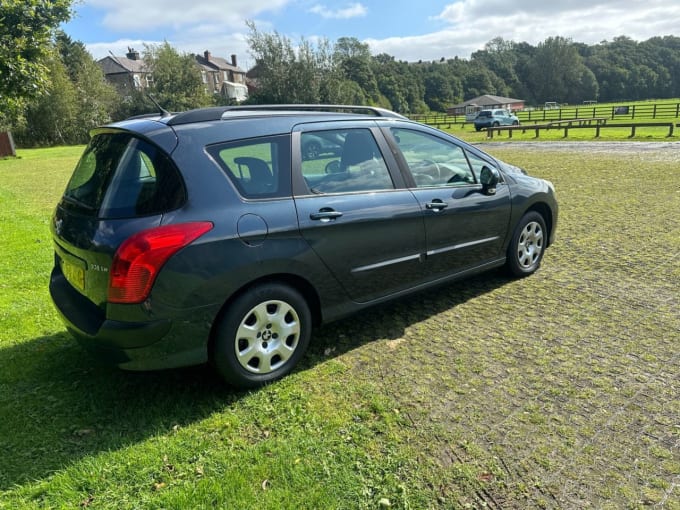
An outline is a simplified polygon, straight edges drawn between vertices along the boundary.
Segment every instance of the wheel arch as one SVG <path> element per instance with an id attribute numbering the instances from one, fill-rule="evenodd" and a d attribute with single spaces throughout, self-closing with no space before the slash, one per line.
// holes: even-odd
<path id="1" fill-rule="evenodd" d="M 217 326 L 225 314 L 231 303 L 257 285 L 265 283 L 271 284 L 275 283 L 286 285 L 294 289 L 301 294 L 307 303 L 312 317 L 312 326 L 315 327 L 321 324 L 322 320 L 322 316 L 320 298 L 317 292 L 311 283 L 307 280 L 299 275 L 282 273 L 263 276 L 244 285 L 231 294 L 223 304 L 213 320 L 211 325 L 208 343 L 208 356 L 212 356 L 214 346 L 216 330 Z"/>
<path id="2" fill-rule="evenodd" d="M 544 202 L 538 202 L 533 204 L 526 210 L 522 216 L 529 212 L 534 211 L 540 214 L 543 218 L 546 224 L 547 233 L 546 240 L 546 248 L 551 244 L 552 234 L 554 226 L 554 222 L 553 213 L 550 207 Z"/>

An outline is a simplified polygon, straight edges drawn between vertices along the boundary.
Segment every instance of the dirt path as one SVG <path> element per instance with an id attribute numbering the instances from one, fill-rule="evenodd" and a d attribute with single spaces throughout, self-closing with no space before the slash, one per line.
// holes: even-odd
<path id="1" fill-rule="evenodd" d="M 654 155 L 654 159 L 671 160 L 680 161 L 680 142 L 594 142 L 565 142 L 483 142 L 473 144 L 486 152 L 495 149 L 516 149 L 536 151 L 568 151 L 597 153 Z"/>

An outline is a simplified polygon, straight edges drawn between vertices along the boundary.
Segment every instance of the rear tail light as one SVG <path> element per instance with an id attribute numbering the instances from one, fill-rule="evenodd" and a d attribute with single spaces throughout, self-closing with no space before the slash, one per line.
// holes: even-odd
<path id="1" fill-rule="evenodd" d="M 213 228 L 213 224 L 209 222 L 194 222 L 181 224 L 163 226 L 139 232 L 126 239 L 120 246 L 114 256 L 111 268 L 108 295 L 108 301 L 112 303 L 122 303 L 129 304 L 142 302 L 148 297 L 156 277 L 164 264 L 171 256 Z"/>

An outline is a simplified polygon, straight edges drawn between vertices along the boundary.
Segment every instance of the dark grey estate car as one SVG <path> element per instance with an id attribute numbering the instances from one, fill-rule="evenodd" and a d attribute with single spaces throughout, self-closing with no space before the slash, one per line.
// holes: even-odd
<path id="1" fill-rule="evenodd" d="M 300 106 L 224 107 L 130 119 L 93 130 L 91 139 L 55 211 L 51 225 L 55 249 L 55 263 L 50 282 L 51 297 L 68 329 L 81 343 L 124 369 L 137 370 L 168 368 L 211 361 L 227 382 L 239 387 L 253 387 L 286 375 L 296 364 L 309 344 L 312 327 L 407 293 L 503 265 L 519 277 L 535 272 L 555 234 L 557 210 L 553 186 L 442 132 L 377 108 Z M 310 157 L 302 149 L 318 139 L 337 143 L 339 149 Z"/>

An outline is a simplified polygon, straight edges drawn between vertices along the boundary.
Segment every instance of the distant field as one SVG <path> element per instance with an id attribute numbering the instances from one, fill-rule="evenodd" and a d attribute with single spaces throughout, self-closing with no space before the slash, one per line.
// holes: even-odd
<path id="1" fill-rule="evenodd" d="M 591 144 L 537 150 L 524 145 L 488 144 L 491 153 L 554 182 L 560 204 L 557 239 L 536 275 L 516 281 L 494 272 L 376 308 L 316 331 L 308 357 L 290 377 L 255 392 L 231 392 L 206 367 L 151 373 L 126 373 L 94 363 L 67 335 L 50 304 L 46 286 L 53 258 L 48 226 L 51 212 L 83 147 L 20 151 L 21 160 L 0 160 L 0 370 L 0 508 L 116 508 L 399 509 L 652 508 L 680 510 L 680 322 L 678 285 L 680 281 L 680 156 L 673 150 L 594 151 Z"/>
<path id="2" fill-rule="evenodd" d="M 631 137 L 631 128 L 602 128 L 599 138 L 595 138 L 596 128 L 569 129 L 567 140 L 610 141 L 680 141 L 680 127 L 675 126 L 680 123 L 680 99 L 668 99 L 631 102 L 601 103 L 590 105 L 564 105 L 556 109 L 529 108 L 516 113 L 522 126 L 529 126 L 576 118 L 604 118 L 609 123 L 632 123 L 636 124 L 654 122 L 674 123 L 674 136 L 669 137 L 669 127 L 637 127 L 635 136 Z M 464 116 L 450 116 L 443 113 L 412 116 L 415 120 L 432 125 L 467 141 L 481 141 L 487 138 L 486 131 L 476 132 L 471 121 L 464 122 Z M 542 141 L 564 140 L 564 130 L 558 128 L 550 130 L 541 130 L 537 139 L 534 130 L 513 131 L 512 140 L 519 141 L 537 140 Z M 506 131 L 499 135 L 495 134 L 493 139 L 506 140 L 510 137 Z"/>

